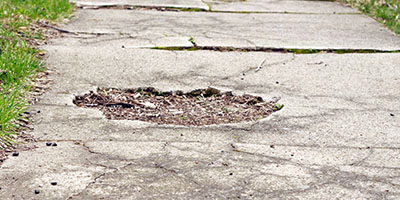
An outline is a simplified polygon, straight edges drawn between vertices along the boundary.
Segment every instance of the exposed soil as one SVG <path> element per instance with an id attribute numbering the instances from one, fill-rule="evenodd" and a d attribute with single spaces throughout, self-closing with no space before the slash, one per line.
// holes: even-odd
<path id="1" fill-rule="evenodd" d="M 205 125 L 234 123 L 259 120 L 268 116 L 275 111 L 280 109 L 275 106 L 275 102 L 266 102 L 260 97 L 245 94 L 241 96 L 234 95 L 231 91 L 223 93 L 216 89 L 212 88 L 195 90 L 184 94 L 182 91 L 166 92 L 159 91 L 153 88 L 142 88 L 123 90 L 111 88 L 112 89 L 100 89 L 96 92 L 91 92 L 82 96 L 77 96 L 74 101 L 77 106 L 90 108 L 94 107 L 101 110 L 107 119 L 118 120 L 137 120 L 157 123 L 160 124 L 170 124 L 200 126 Z"/>

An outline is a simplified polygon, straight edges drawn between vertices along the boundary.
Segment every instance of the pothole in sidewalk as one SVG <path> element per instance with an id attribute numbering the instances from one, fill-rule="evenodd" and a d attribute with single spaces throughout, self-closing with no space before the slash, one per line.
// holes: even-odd
<path id="1" fill-rule="evenodd" d="M 95 92 L 91 91 L 81 96 L 76 96 L 73 102 L 79 107 L 94 108 L 101 110 L 107 119 L 116 120 L 137 120 L 162 124 L 172 124 L 179 125 L 198 126 L 216 124 L 224 124 L 255 121 L 265 118 L 274 112 L 281 109 L 284 105 L 280 105 L 275 101 L 266 101 L 260 97 L 246 94 L 242 95 L 236 95 L 231 92 L 222 92 L 216 88 L 198 89 L 185 93 L 181 91 L 175 91 L 165 92 L 152 88 L 121 89 L 111 88 L 100 88 Z"/>

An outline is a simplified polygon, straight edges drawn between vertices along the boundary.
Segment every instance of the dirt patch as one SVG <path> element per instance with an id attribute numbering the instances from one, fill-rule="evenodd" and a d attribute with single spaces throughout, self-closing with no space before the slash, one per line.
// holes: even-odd
<path id="1" fill-rule="evenodd" d="M 187 93 L 181 91 L 165 92 L 159 91 L 153 88 L 142 88 L 123 90 L 111 88 L 113 89 L 100 89 L 96 92 L 91 92 L 82 96 L 78 96 L 73 100 L 77 106 L 89 108 L 97 108 L 101 110 L 107 119 L 118 120 L 137 120 L 157 123 L 160 124 L 170 124 L 200 126 L 205 125 L 234 123 L 259 120 L 282 108 L 282 106 L 272 102 L 265 101 L 260 97 L 245 94 L 241 96 L 235 95 L 231 92 L 225 92 L 223 93 L 216 89 L 212 88 L 195 90 Z"/>

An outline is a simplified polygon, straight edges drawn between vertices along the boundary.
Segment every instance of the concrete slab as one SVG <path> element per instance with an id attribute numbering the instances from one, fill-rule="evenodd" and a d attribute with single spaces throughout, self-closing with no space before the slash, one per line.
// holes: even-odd
<path id="1" fill-rule="evenodd" d="M 69 24 L 63 28 L 72 31 L 101 33 L 118 35 L 119 39 L 123 34 L 130 38 L 132 44 L 139 40 L 138 45 L 142 45 L 141 41 L 146 40 L 156 46 L 162 45 L 157 42 L 161 38 L 169 39 L 174 38 L 180 39 L 193 37 L 197 45 L 204 46 L 264 47 L 287 48 L 300 48 L 305 49 L 309 48 L 322 49 L 363 49 L 400 50 L 400 38 L 388 31 L 371 18 L 361 15 L 336 15 L 270 14 L 242 14 L 220 13 L 188 12 L 169 12 L 114 10 L 86 10 L 78 12 L 76 21 Z M 169 45 L 176 45 L 172 41 Z"/>
<path id="2" fill-rule="evenodd" d="M 205 4 L 200 0 L 71 0 L 69 1 L 78 4 L 76 5 L 87 6 L 107 6 L 122 5 L 140 6 L 161 7 L 165 7 L 186 8 L 198 8 L 206 10 L 208 10 L 208 6 Z"/>
<path id="3" fill-rule="evenodd" d="M 377 31 L 380 26 L 369 18 L 358 16 L 349 17 L 342 15 L 306 15 L 229 14 L 219 13 L 174 13 L 170 12 L 97 10 L 80 12 L 77 20 L 64 28 L 86 32 L 102 32 L 107 34 L 99 36 L 88 33 L 58 39 L 44 49 L 48 51 L 47 66 L 56 73 L 50 75 L 54 80 L 53 89 L 42 97 L 41 101 L 30 109 L 42 111 L 35 116 L 33 134 L 38 140 L 36 150 L 20 152 L 20 156 L 9 158 L 0 168 L 0 194 L 3 199 L 227 199 L 231 198 L 262 199 L 400 199 L 400 141 L 398 135 L 400 131 L 400 83 L 399 72 L 400 54 L 310 54 L 306 55 L 256 52 L 166 51 L 134 48 L 138 46 L 173 45 L 190 45 L 189 39 L 192 35 L 199 45 L 281 45 L 285 47 L 362 48 L 396 49 L 400 40 L 386 31 Z M 249 93 L 268 98 L 278 97 L 285 107 L 268 118 L 255 122 L 217 126 L 191 127 L 152 124 L 144 122 L 106 120 L 100 111 L 75 107 L 72 102 L 74 96 L 101 87 L 132 88 L 150 86 L 163 90 L 190 90 L 210 86 L 240 94 Z M 47 147 L 44 142 L 57 142 L 58 147 Z M 267 59 L 260 70 L 255 70 L 262 59 Z M 268 33 L 276 37 L 276 43 L 269 37 Z M 51 185 L 54 180 L 58 185 Z"/>
<path id="4" fill-rule="evenodd" d="M 245 12 L 279 12 L 286 13 L 284 12 L 299 13 L 360 13 L 356 10 L 342 5 L 337 2 L 323 1 L 292 0 L 233 0 L 205 0 L 204 2 L 208 3 L 211 7 L 213 11 L 223 11 L 230 12 L 228 11 Z"/>
<path id="5" fill-rule="evenodd" d="M 80 6 L 113 6 L 117 5 L 132 6 L 166 7 L 185 8 L 198 8 L 206 10 L 228 12 L 259 12 L 302 13 L 326 13 L 360 13 L 356 10 L 342 5 L 337 2 L 321 1 L 293 0 L 248 0 L 244 1 L 238 0 L 185 0 L 119 0 L 70 0 Z"/>
<path id="6" fill-rule="evenodd" d="M 132 138 L 147 140 L 150 133 L 155 136 L 151 139 L 167 137 L 172 138 L 181 135 L 194 135 L 194 129 L 173 130 L 165 131 L 162 127 L 140 123 L 125 123 L 107 122 L 98 111 L 72 107 L 73 94 L 81 94 L 97 87 L 112 87 L 131 88 L 145 86 L 151 86 L 164 90 L 189 90 L 211 86 L 240 93 L 250 93 L 270 98 L 274 96 L 282 97 L 281 102 L 286 104 L 288 109 L 274 114 L 271 120 L 260 122 L 250 127 L 246 124 L 236 127 L 226 127 L 224 131 L 252 129 L 252 134 L 233 131 L 232 135 L 240 134 L 241 140 L 259 144 L 261 136 L 282 145 L 301 145 L 355 146 L 364 148 L 368 146 L 384 147 L 389 144 L 393 147 L 400 147 L 399 143 L 395 143 L 399 127 L 395 125 L 398 119 L 391 117 L 390 113 L 397 113 L 400 109 L 395 98 L 400 95 L 398 87 L 400 81 L 393 72 L 400 60 L 400 54 L 345 54 L 341 55 L 329 54 L 303 55 L 251 52 L 180 51 L 176 52 L 130 49 L 113 49 L 94 47 L 88 47 L 77 50 L 73 47 L 50 46 L 47 48 L 52 57 L 47 62 L 63 76 L 59 77 L 54 90 L 42 100 L 43 105 L 50 105 L 41 109 L 43 117 L 39 118 L 37 136 L 44 139 L 67 139 L 62 135 L 45 135 L 50 132 L 65 132 L 72 128 L 75 130 L 66 138 L 80 140 L 113 139 Z M 212 131 L 199 130 L 199 135 L 186 140 L 210 142 L 218 136 L 223 141 L 227 141 L 227 137 Z M 263 58 L 267 58 L 264 68 L 256 73 L 255 69 Z M 131 135 L 130 130 L 137 127 L 144 133 Z M 156 127 L 148 132 L 141 128 Z M 205 135 L 212 140 L 202 139 L 201 135 Z M 92 130 L 98 134 L 91 135 Z M 107 78 L 101 75 L 107 73 Z M 365 133 L 365 128 L 371 131 Z"/>
<path id="7" fill-rule="evenodd" d="M 20 157 L 10 159 L 1 168 L 2 195 L 6 199 L 36 197 L 33 191 L 39 187 L 43 199 L 65 198 L 80 199 L 98 199 L 161 198 L 165 199 L 196 198 L 200 199 L 237 197 L 257 199 L 308 198 L 328 199 L 333 196 L 345 199 L 356 199 L 388 197 L 398 198 L 399 167 L 400 142 L 398 138 L 400 109 L 397 100 L 400 95 L 400 80 L 396 75 L 400 54 L 315 54 L 303 55 L 257 52 L 167 51 L 158 50 L 111 48 L 107 45 L 94 44 L 78 47 L 67 39 L 59 39 L 54 45 L 45 47 L 50 57 L 45 61 L 56 73 L 51 76 L 55 79 L 54 89 L 45 95 L 40 103 L 31 108 L 42 111 L 36 116 L 34 134 L 40 141 L 38 150 L 22 153 Z M 111 121 L 104 118 L 100 111 L 75 107 L 72 103 L 73 96 L 101 87 L 130 87 L 151 86 L 164 90 L 189 90 L 211 86 L 241 94 L 248 93 L 260 95 L 266 98 L 279 96 L 286 107 L 267 119 L 252 123 L 199 127 L 168 126 L 132 121 Z M 58 141 L 59 147 L 50 150 L 44 145 L 44 141 Z M 266 57 L 266 62 L 261 70 L 255 71 L 260 61 Z M 47 186 L 50 180 L 60 180 L 57 187 Z M 61 155 L 46 165 L 47 160 L 36 161 L 42 158 L 52 158 Z M 13 177 L 18 180 L 8 183 Z M 45 167 L 37 167 L 41 162 Z"/>
<path id="8" fill-rule="evenodd" d="M 3 199 L 65 199 L 76 194 L 85 189 L 86 185 L 90 184 L 95 178 L 103 173 L 110 171 L 104 167 L 92 164 L 93 161 L 96 160 L 95 155 L 91 155 L 85 148 L 72 142 L 58 142 L 56 147 L 50 146 L 46 146 L 44 142 L 35 144 L 39 147 L 33 150 L 21 152 L 18 157 L 9 157 L 6 163 L 1 166 L 0 177 L 1 188 L 0 193 Z M 39 190 L 39 194 L 35 194 L 35 190 Z M 56 181 L 56 185 L 51 183 Z"/>

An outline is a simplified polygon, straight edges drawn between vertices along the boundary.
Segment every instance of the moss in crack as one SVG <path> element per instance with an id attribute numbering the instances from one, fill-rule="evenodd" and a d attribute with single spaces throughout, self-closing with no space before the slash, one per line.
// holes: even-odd
<path id="1" fill-rule="evenodd" d="M 184 12 L 202 12 L 207 11 L 207 10 L 199 8 L 180 8 L 177 10 Z M 176 8 L 169 8 L 172 9 L 178 9 Z"/>
<path id="2" fill-rule="evenodd" d="M 314 49 L 287 49 L 286 51 L 291 53 L 300 54 L 314 54 L 322 52 L 320 51 L 322 50 Z"/>
<path id="3" fill-rule="evenodd" d="M 282 53 L 305 54 L 329 53 L 339 54 L 362 53 L 400 53 L 400 50 L 388 50 L 366 49 L 304 49 L 284 48 L 280 48 L 258 47 L 238 48 L 234 47 L 212 46 L 197 46 L 197 45 L 192 37 L 188 40 L 195 46 L 191 47 L 185 46 L 161 47 L 158 46 L 150 48 L 158 50 L 181 51 L 193 51 L 202 50 L 215 51 L 226 52 L 230 51 L 247 52 L 255 51 L 260 52 L 272 52 Z"/>
<path id="4" fill-rule="evenodd" d="M 200 48 L 194 47 L 163 47 L 155 46 L 157 47 L 152 47 L 149 49 L 160 50 L 176 51 L 194 51 L 201 50 Z"/>

